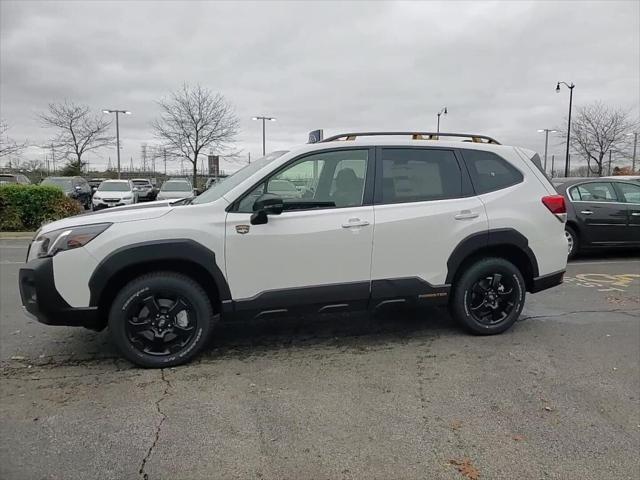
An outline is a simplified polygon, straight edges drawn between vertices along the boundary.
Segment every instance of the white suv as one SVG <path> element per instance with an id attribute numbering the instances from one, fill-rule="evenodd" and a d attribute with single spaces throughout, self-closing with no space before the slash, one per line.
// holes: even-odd
<path id="1" fill-rule="evenodd" d="M 566 265 L 565 204 L 539 168 L 539 157 L 532 151 L 498 144 L 494 139 L 478 135 L 382 132 L 342 135 L 286 151 L 274 152 L 252 163 L 195 198 L 130 206 L 61 220 L 42 227 L 31 244 L 26 266 L 20 270 L 19 281 L 23 305 L 44 324 L 77 325 L 95 329 L 109 328 L 112 339 L 125 357 L 140 366 L 161 367 L 185 363 L 207 344 L 217 320 L 260 317 L 305 312 L 335 312 L 360 309 L 375 310 L 391 303 L 449 305 L 453 317 L 475 334 L 499 334 L 513 325 L 522 310 L 526 292 L 535 292 L 561 284 Z M 284 197 L 271 191 L 272 184 L 280 191 L 284 181 L 295 185 L 299 194 Z"/>

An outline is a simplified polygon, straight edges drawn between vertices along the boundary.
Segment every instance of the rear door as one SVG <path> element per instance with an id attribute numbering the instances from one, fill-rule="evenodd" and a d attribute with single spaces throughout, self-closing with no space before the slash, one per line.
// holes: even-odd
<path id="1" fill-rule="evenodd" d="M 627 182 L 613 182 L 619 197 L 626 203 L 628 218 L 628 227 L 626 230 L 625 240 L 634 244 L 640 244 L 640 184 L 638 184 Z"/>
<path id="2" fill-rule="evenodd" d="M 573 204 L 577 220 L 581 225 L 581 231 L 587 244 L 601 245 L 614 244 L 619 244 L 627 241 L 627 233 L 628 217 L 626 204 L 620 200 L 612 182 L 590 182 L 576 185 L 569 188 L 569 197 Z"/>
<path id="3" fill-rule="evenodd" d="M 379 147 L 377 151 L 376 184 L 374 208 L 375 218 L 374 241 L 372 263 L 372 306 L 382 303 L 420 299 L 438 299 L 446 301 L 448 289 L 446 288 L 447 262 L 453 250 L 467 236 L 487 230 L 487 217 L 482 203 L 472 192 L 469 178 L 458 154 L 452 149 L 430 147 Z"/>

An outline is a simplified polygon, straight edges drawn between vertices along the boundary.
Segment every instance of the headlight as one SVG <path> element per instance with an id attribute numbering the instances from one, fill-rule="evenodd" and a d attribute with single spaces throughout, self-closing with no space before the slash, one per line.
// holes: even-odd
<path id="1" fill-rule="evenodd" d="M 91 225 L 66 228 L 56 230 L 43 234 L 37 235 L 33 243 L 30 248 L 30 255 L 35 255 L 40 258 L 53 256 L 59 252 L 74 249 L 84 246 L 113 224 L 111 222 Z"/>
<path id="2" fill-rule="evenodd" d="M 98 194 L 94 194 L 92 198 L 98 200 L 102 199 L 101 198 Z"/>

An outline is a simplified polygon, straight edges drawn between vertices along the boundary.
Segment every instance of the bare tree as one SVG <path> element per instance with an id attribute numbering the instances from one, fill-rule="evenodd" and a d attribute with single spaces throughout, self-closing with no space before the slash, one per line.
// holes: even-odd
<path id="1" fill-rule="evenodd" d="M 26 146 L 26 142 L 21 144 L 12 139 L 6 134 L 9 129 L 9 125 L 5 121 L 0 119 L 0 158 L 7 156 L 14 155 L 19 155 Z"/>
<path id="2" fill-rule="evenodd" d="M 608 161 L 609 151 L 614 154 L 622 152 L 628 142 L 626 135 L 634 128 L 634 123 L 631 119 L 630 111 L 619 108 L 609 108 L 599 101 L 591 104 L 578 108 L 571 125 L 571 139 L 570 146 L 574 154 L 585 158 L 590 172 L 602 177 L 604 168 Z"/>
<path id="3" fill-rule="evenodd" d="M 61 156 L 67 159 L 68 163 L 64 170 L 67 174 L 80 174 L 86 163 L 82 158 L 85 153 L 105 147 L 114 145 L 115 137 L 109 133 L 110 122 L 101 115 L 92 113 L 87 105 L 76 104 L 71 101 L 66 100 L 62 103 L 49 103 L 48 111 L 39 116 L 44 127 L 56 129 L 57 133 L 50 143 Z"/>
<path id="4" fill-rule="evenodd" d="M 161 109 L 161 117 L 152 123 L 155 134 L 166 146 L 171 155 L 188 159 L 192 165 L 194 187 L 196 187 L 198 162 L 198 157 L 203 149 L 211 148 L 220 153 L 228 149 L 238 133 L 239 123 L 233 109 L 221 94 L 213 93 L 207 89 L 197 85 L 193 87 L 185 83 L 181 89 L 172 93 L 169 97 L 158 102 Z"/>

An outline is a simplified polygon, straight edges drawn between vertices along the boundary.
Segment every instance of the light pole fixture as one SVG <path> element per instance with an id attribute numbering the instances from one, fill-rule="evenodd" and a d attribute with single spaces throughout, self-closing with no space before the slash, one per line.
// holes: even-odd
<path id="1" fill-rule="evenodd" d="M 567 136 L 566 145 L 565 168 L 565 177 L 568 177 L 569 173 L 570 162 L 569 158 L 570 138 L 571 121 L 572 105 L 572 100 L 573 90 L 575 86 L 573 83 L 567 83 L 563 81 L 558 81 L 556 88 L 556 93 L 560 93 L 561 89 L 560 85 L 562 84 L 567 87 L 570 91 L 569 112 L 568 119 Z"/>
<path id="2" fill-rule="evenodd" d="M 544 132 L 545 134 L 545 140 L 544 161 L 544 170 L 546 174 L 547 162 L 548 140 L 548 138 L 549 133 L 556 133 L 557 131 L 558 130 L 550 129 L 539 129 L 538 132 L 540 133 Z"/>
<path id="3" fill-rule="evenodd" d="M 262 122 L 262 146 L 263 156 L 266 155 L 265 140 L 265 122 L 268 121 L 276 121 L 276 118 L 272 117 L 262 116 L 256 116 L 251 118 L 253 119 L 251 120 L 261 120 Z"/>
<path id="4" fill-rule="evenodd" d="M 637 148 L 638 132 L 632 132 L 634 133 L 629 133 L 625 135 L 629 136 L 633 135 L 634 137 L 633 155 L 632 160 L 632 170 L 631 175 L 635 175 L 636 155 Z"/>
<path id="5" fill-rule="evenodd" d="M 448 107 L 443 107 L 437 114 L 437 133 L 439 133 L 440 127 L 440 117 L 443 113 L 445 115 L 448 113 L 447 108 Z"/>
<path id="6" fill-rule="evenodd" d="M 130 111 L 114 109 L 104 109 L 102 113 L 109 114 L 115 113 L 116 117 L 116 128 L 117 150 L 117 167 L 118 179 L 122 178 L 121 177 L 121 171 L 120 154 L 119 131 L 119 113 L 130 115 L 131 113 Z"/>

